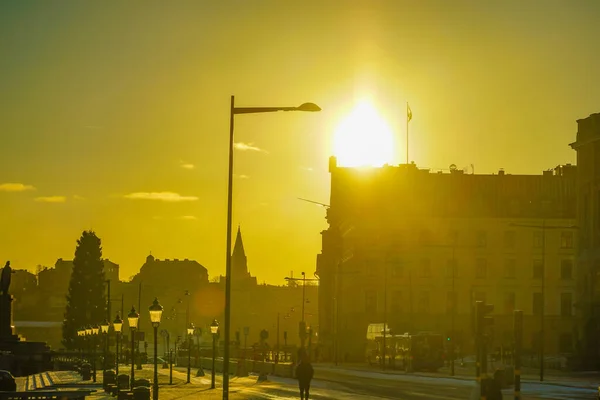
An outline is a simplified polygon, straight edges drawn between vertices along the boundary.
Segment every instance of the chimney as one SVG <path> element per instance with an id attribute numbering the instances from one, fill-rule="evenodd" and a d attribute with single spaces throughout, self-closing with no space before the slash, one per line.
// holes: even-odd
<path id="1" fill-rule="evenodd" d="M 505 172 L 503 168 L 500 168 L 498 172 L 499 177 L 500 176 L 504 176 L 505 174 Z"/>

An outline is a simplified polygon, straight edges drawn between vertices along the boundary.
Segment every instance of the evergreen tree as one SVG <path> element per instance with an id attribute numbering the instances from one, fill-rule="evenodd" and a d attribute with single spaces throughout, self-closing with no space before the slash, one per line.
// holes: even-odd
<path id="1" fill-rule="evenodd" d="M 63 345 L 68 349 L 75 349 L 77 345 L 77 331 L 84 326 L 100 324 L 106 317 L 105 277 L 102 253 L 101 241 L 93 231 L 84 231 L 78 241 L 73 262 L 73 267 L 67 297 L 67 302 L 63 327 Z"/>

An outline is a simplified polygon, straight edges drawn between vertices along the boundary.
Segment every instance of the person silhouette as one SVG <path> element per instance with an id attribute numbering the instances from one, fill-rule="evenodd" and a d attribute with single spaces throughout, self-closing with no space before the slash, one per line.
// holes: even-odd
<path id="1" fill-rule="evenodd" d="M 308 400 L 309 396 L 310 384 L 314 374 L 314 370 L 309 360 L 309 358 L 306 352 L 302 352 L 298 355 L 300 356 L 300 361 L 296 368 L 296 377 L 299 383 L 300 396 L 301 400 Z"/>

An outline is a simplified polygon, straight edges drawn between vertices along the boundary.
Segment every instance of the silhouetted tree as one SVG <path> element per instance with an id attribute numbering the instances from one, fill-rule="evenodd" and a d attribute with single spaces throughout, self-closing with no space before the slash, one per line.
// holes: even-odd
<path id="1" fill-rule="evenodd" d="M 63 324 L 63 345 L 68 349 L 77 348 L 77 330 L 86 325 L 100 324 L 105 319 L 106 313 L 105 282 L 104 264 L 102 260 L 102 252 L 101 241 L 93 231 L 84 231 L 78 241 L 73 262 L 73 267 L 68 292 L 66 309 Z"/>

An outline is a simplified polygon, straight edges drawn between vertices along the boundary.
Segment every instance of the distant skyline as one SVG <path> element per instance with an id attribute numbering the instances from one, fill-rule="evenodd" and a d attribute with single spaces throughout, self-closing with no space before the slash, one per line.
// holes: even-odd
<path id="1" fill-rule="evenodd" d="M 595 51 L 600 33 L 600 3 L 593 0 L 568 2 L 549 0 L 486 2 L 470 0 L 389 1 L 311 0 L 299 2 L 223 0 L 216 2 L 181 1 L 176 3 L 63 1 L 59 3 L 26 0 L 0 3 L 0 261 L 33 271 L 38 264 L 51 267 L 58 258 L 71 259 L 82 230 L 93 229 L 103 241 L 104 256 L 120 264 L 123 279 L 136 273 L 150 252 L 158 258 L 194 259 L 209 269 L 211 276 L 224 274 L 229 96 L 234 95 L 239 106 L 294 106 L 313 101 L 324 110 L 319 113 L 283 113 L 236 116 L 234 225 L 241 224 L 250 272 L 262 281 L 281 285 L 291 270 L 313 273 L 325 223 L 325 209 L 296 199 L 300 197 L 329 203 L 328 157 L 335 152 L 334 135 L 355 107 L 365 101 L 372 105 L 393 136 L 391 162 L 404 163 L 406 106 L 409 101 L 413 115 L 410 125 L 410 157 L 418 166 L 439 169 L 474 165 L 476 173 L 496 173 L 500 167 L 513 174 L 538 174 L 559 164 L 575 163 L 575 152 L 567 146 L 575 140 L 576 120 L 600 111 L 600 53 Z"/>

